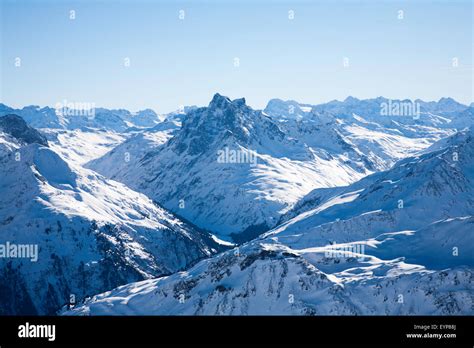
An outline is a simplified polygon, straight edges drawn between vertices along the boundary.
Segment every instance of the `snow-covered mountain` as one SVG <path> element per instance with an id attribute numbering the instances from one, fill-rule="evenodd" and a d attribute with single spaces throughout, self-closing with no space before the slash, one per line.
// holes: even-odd
<path id="1" fill-rule="evenodd" d="M 181 129 L 177 127 L 158 135 L 154 131 L 137 135 L 104 156 L 87 163 L 88 167 L 148 195 L 168 209 L 201 227 L 210 230 L 224 238 L 239 242 L 245 241 L 274 226 L 282 214 L 313 189 L 344 186 L 372 173 L 389 168 L 400 159 L 419 153 L 440 139 L 456 132 L 458 128 L 445 126 L 455 118 L 463 119 L 465 124 L 472 123 L 472 114 L 462 117 L 451 112 L 469 113 L 469 108 L 452 100 L 443 100 L 430 106 L 430 110 L 440 112 L 445 116 L 428 114 L 427 107 L 423 108 L 419 120 L 404 116 L 381 116 L 381 105 L 393 102 L 383 98 L 362 101 L 351 97 L 342 102 L 333 102 L 317 106 L 290 101 L 272 100 L 263 112 L 249 108 L 243 99 L 231 100 L 217 93 L 207 108 L 192 109 L 187 113 Z M 219 154 L 228 155 L 224 161 L 219 161 Z M 239 164 L 239 155 L 246 163 Z M 392 101 L 397 104 L 409 101 Z"/>
<path id="2" fill-rule="evenodd" d="M 360 238 L 395 230 L 407 230 L 420 228 L 429 223 L 448 218 L 473 215 L 474 207 L 474 144 L 471 128 L 460 132 L 432 147 L 434 151 L 422 155 L 401 160 L 390 170 L 374 174 L 346 187 L 326 190 L 314 190 L 298 203 L 282 220 L 286 222 L 270 233 L 283 238 L 294 235 L 296 231 L 305 230 L 305 235 L 300 239 L 303 245 L 308 238 L 317 238 L 318 242 L 345 241 L 353 239 L 356 235 Z"/>
<path id="3" fill-rule="evenodd" d="M 313 106 L 314 111 L 322 112 L 324 111 L 332 114 L 349 117 L 355 114 L 363 117 L 369 121 L 381 122 L 385 125 L 390 125 L 395 123 L 393 122 L 412 125 L 434 125 L 450 127 L 449 122 L 450 124 L 457 115 L 470 107 L 457 102 L 451 98 L 441 98 L 438 102 L 433 101 L 427 102 L 419 99 L 413 100 L 406 99 L 404 100 L 390 99 L 382 97 L 362 100 L 353 97 L 349 97 L 342 101 L 333 101 L 326 103 Z"/>
<path id="4" fill-rule="evenodd" d="M 106 179 L 96 173 L 65 161 L 53 150 L 45 146 L 43 138 L 19 117 L 0 117 L 0 242 L 3 252 L 0 262 L 0 293 L 10 301 L 0 301 L 0 314 L 53 314 L 74 296 L 77 301 L 87 296 L 113 288 L 119 285 L 175 272 L 188 267 L 204 257 L 208 257 L 220 248 L 209 235 L 180 220 L 155 204 L 147 197 L 128 188 L 120 183 Z M 6 250 L 15 247 L 19 248 L 23 245 L 37 248 L 36 260 L 5 255 Z"/>
<path id="5" fill-rule="evenodd" d="M 71 163 L 81 165 L 85 165 L 86 163 L 103 156 L 133 135 L 132 133 L 118 133 L 113 131 L 109 131 L 96 129 L 77 129 L 73 130 L 59 129 L 42 128 L 41 131 L 46 137 L 48 141 L 49 147 L 62 156 L 62 158 Z"/>
<path id="6" fill-rule="evenodd" d="M 20 116 L 13 114 L 10 114 L 0 117 L 0 131 L 10 136 L 15 138 L 19 143 L 26 144 L 37 143 L 47 147 L 48 143 L 46 137 L 35 129 L 27 125 L 27 124 Z"/>
<path id="7" fill-rule="evenodd" d="M 166 115 L 158 115 L 152 109 L 147 109 L 136 112 L 132 112 L 123 109 L 113 110 L 103 108 L 79 109 L 70 109 L 66 107 L 57 108 L 33 106 L 28 106 L 21 109 L 15 109 L 0 103 L 0 116 L 11 114 L 19 115 L 31 126 L 40 130 L 46 137 L 51 148 L 69 162 L 81 165 L 103 156 L 121 143 L 137 134 L 157 126 L 162 126 L 167 117 L 184 117 L 179 113 L 173 113 Z"/>
<path id="8" fill-rule="evenodd" d="M 320 251 L 321 262 L 326 263 L 325 272 L 314 266 L 300 254 L 280 245 L 265 245 L 244 247 L 239 255 L 230 252 L 200 263 L 187 272 L 182 272 L 166 277 L 126 285 L 94 297 L 71 311 L 61 313 L 67 315 L 422 315 L 472 315 L 473 300 L 471 295 L 474 278 L 471 268 L 461 266 L 448 270 L 430 271 L 421 266 L 406 263 L 400 260 L 384 261 L 367 255 L 367 262 L 357 263 L 357 255 L 335 260 L 324 256 L 325 250 Z"/>
<path id="9" fill-rule="evenodd" d="M 459 130 L 474 125 L 473 109 L 459 103 L 450 98 L 443 98 L 438 102 L 430 102 L 403 100 L 391 100 L 381 97 L 373 99 L 361 100 L 350 97 L 343 101 L 335 101 L 318 105 L 301 104 L 294 101 L 283 101 L 275 98 L 269 102 L 264 112 L 274 119 L 292 136 L 305 141 L 309 146 L 319 149 L 337 150 L 349 156 L 351 160 L 362 157 L 365 163 L 376 170 L 382 170 L 390 168 L 396 161 L 419 152 L 440 139 L 448 136 Z M 352 150 L 348 146 L 336 148 L 331 140 L 339 137 L 344 143 L 352 145 Z M 330 136 L 331 132 L 338 136 Z"/>
<path id="10" fill-rule="evenodd" d="M 38 246 L 38 261 L 27 258 L 0 258 L 0 293 L 13 301 L 0 304 L 0 314 L 52 314 L 72 300 L 84 302 L 72 311 L 63 308 L 63 315 L 105 314 L 473 314 L 474 220 L 474 155 L 472 130 L 474 110 L 447 97 L 435 102 L 351 98 L 319 105 L 302 104 L 295 101 L 271 100 L 264 111 L 252 110 L 243 99 L 231 100 L 217 93 L 207 107 L 190 107 L 161 117 L 150 110 L 132 114 L 126 110 L 94 109 L 94 116 L 62 114 L 51 108 L 26 107 L 17 111 L 0 103 L 0 131 L 0 248 L 15 244 Z M 206 232 L 239 244 L 233 250 L 222 251 L 233 246 Z M 409 111 L 398 115 L 393 105 Z"/>
<path id="11" fill-rule="evenodd" d="M 14 109 L 0 103 L 0 115 L 16 114 L 21 116 L 31 126 L 39 129 L 49 142 L 49 146 L 66 160 L 75 164 L 84 165 L 105 155 L 117 163 L 121 163 L 124 159 L 124 153 L 130 153 L 132 159 L 137 157 L 137 153 L 132 153 L 125 149 L 129 147 L 145 152 L 148 147 L 153 148 L 156 142 L 164 142 L 172 135 L 171 131 L 180 128 L 182 120 L 189 111 L 197 108 L 193 106 L 187 106 L 178 111 L 163 115 L 159 115 L 149 108 L 135 113 L 123 109 L 117 110 L 111 110 L 103 108 L 95 108 L 88 110 L 79 110 L 63 108 L 57 109 L 48 107 L 28 106 L 21 109 Z M 108 154 L 114 149 L 127 140 L 131 140 L 122 147 L 123 151 L 118 150 Z M 118 152 L 121 156 L 119 160 L 115 156 Z M 142 138 L 146 144 L 141 145 Z"/>
<path id="12" fill-rule="evenodd" d="M 162 146 L 151 145 L 145 153 L 142 140 L 117 148 L 118 158 L 108 155 L 89 164 L 90 168 L 124 183 L 134 189 L 144 193 L 172 211 L 201 227 L 212 231 L 225 238 L 231 237 L 238 242 L 251 239 L 268 228 L 274 226 L 282 211 L 314 188 L 346 185 L 372 172 L 370 164 L 364 154 L 355 149 L 335 132 L 331 132 L 327 136 L 337 150 L 331 148 L 321 149 L 313 148 L 290 133 L 286 133 L 268 116 L 247 106 L 244 99 L 231 100 L 216 93 L 209 106 L 188 112 L 180 130 Z M 140 150 L 130 154 L 139 161 L 124 163 L 122 153 L 133 145 Z"/>
<path id="13" fill-rule="evenodd" d="M 111 291 L 95 296 L 71 311 L 63 311 L 67 315 L 169 314 L 228 315 L 250 314 L 409 315 L 472 315 L 474 306 L 472 291 L 474 284 L 474 200 L 474 139 L 471 129 L 458 133 L 434 148 L 432 152 L 403 160 L 387 171 L 374 174 L 344 188 L 314 190 L 281 225 L 255 240 L 200 262 L 187 271 L 169 276 L 123 286 Z"/>
<path id="14" fill-rule="evenodd" d="M 22 117 L 29 125 L 35 128 L 62 128 L 66 127 L 67 123 L 64 119 L 57 114 L 55 109 L 48 107 L 30 106 L 26 106 L 21 109 L 15 109 L 8 106 L 0 103 L 0 116 L 4 116 L 10 114 L 15 114 Z"/>

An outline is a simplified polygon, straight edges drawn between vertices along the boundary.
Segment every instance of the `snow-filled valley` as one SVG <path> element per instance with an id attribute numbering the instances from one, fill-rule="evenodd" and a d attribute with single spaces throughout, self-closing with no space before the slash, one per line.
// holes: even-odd
<path id="1" fill-rule="evenodd" d="M 381 98 L 362 100 L 354 98 L 317 105 L 272 99 L 263 111 L 250 108 L 244 98 L 232 100 L 216 93 L 208 105 L 159 116 L 150 109 L 133 113 L 126 110 L 95 109 L 92 117 L 60 112 L 52 108 L 29 106 L 17 110 L 0 103 L 0 293 L 10 301 L 0 301 L 0 314 L 125 315 L 247 315 L 251 314 L 342 315 L 474 314 L 474 253 L 474 109 L 446 97 L 436 102 L 415 101 L 421 111 L 414 116 L 383 114 L 381 105 L 406 102 Z M 10 246 L 37 245 L 38 259 L 6 255 Z"/>

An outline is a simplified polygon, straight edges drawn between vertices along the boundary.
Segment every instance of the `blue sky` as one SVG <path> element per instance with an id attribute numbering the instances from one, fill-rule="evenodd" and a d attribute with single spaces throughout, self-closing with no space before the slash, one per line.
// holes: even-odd
<path id="1" fill-rule="evenodd" d="M 383 96 L 390 98 L 419 98 L 433 101 L 447 95 L 465 103 L 473 102 L 473 10 L 471 1 L 272 1 L 268 0 L 216 1 L 127 1 L 41 1 L 19 1 L 1 0 L 1 87 L 0 102 L 17 107 L 31 104 L 52 106 L 63 100 L 94 103 L 98 106 L 136 110 L 150 107 L 159 112 L 168 112 L 182 105 L 207 105 L 215 91 L 233 98 L 244 97 L 251 106 L 262 109 L 271 98 L 292 99 L 309 103 L 317 103 L 354 96 L 360 98 Z M 70 10 L 75 10 L 75 20 L 70 19 Z M 180 9 L 185 11 L 184 19 L 179 19 Z M 294 19 L 289 19 L 289 10 L 294 10 Z M 348 58 L 349 67 L 343 67 L 344 58 Z M 130 67 L 124 66 L 126 57 L 130 59 Z M 453 67 L 453 58 L 457 58 L 459 66 Z M 239 58 L 239 67 L 234 66 L 234 58 Z M 17 56 L 21 61 L 21 66 L 15 66 Z M 399 19 L 399 10 L 403 10 L 403 19 Z"/>

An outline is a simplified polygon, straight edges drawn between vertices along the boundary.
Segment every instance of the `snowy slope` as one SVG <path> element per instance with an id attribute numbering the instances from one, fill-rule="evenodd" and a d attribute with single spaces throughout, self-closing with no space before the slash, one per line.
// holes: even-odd
<path id="1" fill-rule="evenodd" d="M 126 133 L 119 133 L 111 131 L 92 129 L 84 129 L 68 130 L 44 128 L 40 130 L 46 135 L 49 143 L 49 147 L 59 154 L 66 160 L 72 163 L 82 165 L 104 155 L 127 139 L 131 135 Z"/>
<path id="2" fill-rule="evenodd" d="M 471 232 L 474 222 L 473 217 L 455 220 L 453 227 L 446 221 L 440 226 L 426 230 L 394 233 L 355 243 L 366 246 L 364 254 L 350 253 L 341 257 L 334 257 L 329 253 L 336 248 L 348 245 L 336 245 L 295 250 L 269 239 L 249 243 L 236 250 L 232 250 L 199 263 L 188 271 L 161 278 L 126 285 L 109 292 L 95 296 L 71 311 L 63 311 L 65 315 L 260 315 L 444 315 L 473 314 L 472 290 L 474 283 L 472 248 L 474 238 Z M 446 253 L 454 245 L 459 245 L 467 241 L 467 249 L 461 248 L 464 257 L 457 257 Z M 448 256 L 435 258 L 432 253 L 438 249 Z M 441 235 L 432 241 L 433 231 Z"/>
<path id="3" fill-rule="evenodd" d="M 403 160 L 387 171 L 372 175 L 344 188 L 314 190 L 305 204 L 300 204 L 296 215 L 266 234 L 235 249 L 202 261 L 190 269 L 170 276 L 127 285 L 94 297 L 65 315 L 172 314 L 260 314 L 435 315 L 472 315 L 474 306 L 472 291 L 474 287 L 474 200 L 474 139 L 470 129 L 451 137 L 432 152 Z"/>
<path id="4" fill-rule="evenodd" d="M 165 121 L 152 128 L 147 129 L 132 135 L 125 141 L 104 154 L 90 158 L 84 166 L 107 176 L 112 179 L 120 178 L 122 173 L 127 171 L 129 168 L 133 168 L 138 166 L 141 159 L 148 153 L 157 149 L 175 135 L 180 127 L 180 122 L 174 120 L 172 121 Z"/>
<path id="5" fill-rule="evenodd" d="M 72 294 L 78 299 L 130 282 L 170 273 L 183 269 L 212 253 L 211 246 L 216 246 L 208 235 L 195 229 L 154 204 L 149 198 L 133 191 L 119 183 L 108 180 L 93 172 L 64 161 L 55 151 L 36 143 L 22 145 L 15 138 L 0 132 L 0 245 L 7 243 L 37 245 L 39 249 L 38 262 L 33 262 L 27 258 L 0 258 L 0 292 L 12 301 L 0 303 L 0 314 L 51 314 L 67 302 Z"/>
<path id="6" fill-rule="evenodd" d="M 51 148 L 58 153 L 66 160 L 79 165 L 92 168 L 99 173 L 108 173 L 110 178 L 114 178 L 113 172 L 122 170 L 121 164 L 131 165 L 140 159 L 146 152 L 167 141 L 181 127 L 181 120 L 185 117 L 185 113 L 172 113 L 161 116 L 156 115 L 152 110 L 145 110 L 133 114 L 123 110 L 125 114 L 124 118 L 132 121 L 128 121 L 133 127 L 128 127 L 123 131 L 117 131 L 112 127 L 104 127 L 104 123 L 98 128 L 93 128 L 82 126 L 72 129 L 50 128 L 42 128 L 41 130 L 47 137 Z M 186 106 L 185 110 L 193 109 Z M 113 123 L 113 119 L 109 122 Z"/>

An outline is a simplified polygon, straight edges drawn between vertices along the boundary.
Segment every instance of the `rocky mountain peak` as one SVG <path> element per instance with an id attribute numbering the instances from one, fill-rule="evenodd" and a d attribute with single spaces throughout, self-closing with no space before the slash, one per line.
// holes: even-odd
<path id="1" fill-rule="evenodd" d="M 48 146 L 48 143 L 46 139 L 40 132 L 33 128 L 28 125 L 23 118 L 15 114 L 9 114 L 4 116 L 0 117 L 0 130 L 27 144 L 36 143 L 40 144 L 44 146 Z"/>

